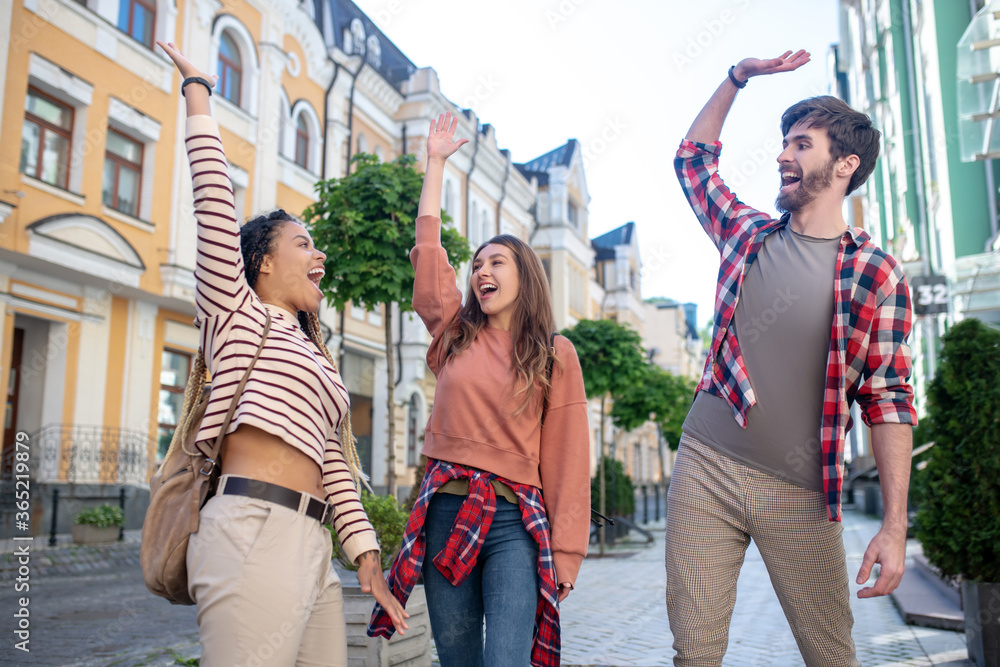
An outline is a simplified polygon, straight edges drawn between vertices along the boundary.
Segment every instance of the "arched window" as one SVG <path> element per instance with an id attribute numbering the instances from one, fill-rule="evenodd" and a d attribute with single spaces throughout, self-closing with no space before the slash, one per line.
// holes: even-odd
<path id="1" fill-rule="evenodd" d="M 353 46 L 352 50 L 354 54 L 365 55 L 365 33 L 364 26 L 361 20 L 357 18 L 352 20 L 350 29 L 352 38 Z"/>
<path id="2" fill-rule="evenodd" d="M 380 145 L 376 145 L 373 149 L 372 153 L 380 162 L 384 162 L 384 151 Z"/>
<path id="3" fill-rule="evenodd" d="M 357 137 L 356 146 L 356 153 L 368 153 L 368 145 L 366 137 L 363 133 L 359 133 Z"/>
<path id="4" fill-rule="evenodd" d="M 295 131 L 295 162 L 300 166 L 307 169 L 309 168 L 309 147 L 310 137 L 309 128 L 306 120 L 304 114 L 299 113 L 297 120 Z"/>
<path id="5" fill-rule="evenodd" d="M 381 49 L 379 39 L 374 35 L 370 35 L 367 40 L 367 60 L 374 68 L 378 69 L 381 65 Z"/>
<path id="6" fill-rule="evenodd" d="M 242 58 L 234 40 L 228 31 L 223 31 L 220 38 L 218 61 L 218 88 L 221 95 L 234 104 L 241 105 L 241 89 L 243 69 Z"/>
<path id="7" fill-rule="evenodd" d="M 450 216 L 452 215 L 452 198 L 453 198 L 451 181 L 447 181 L 445 184 L 444 193 L 444 208 L 446 213 Z"/>

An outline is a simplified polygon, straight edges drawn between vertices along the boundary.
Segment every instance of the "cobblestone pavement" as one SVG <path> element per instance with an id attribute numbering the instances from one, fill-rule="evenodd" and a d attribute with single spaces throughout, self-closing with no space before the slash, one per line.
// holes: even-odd
<path id="1" fill-rule="evenodd" d="M 137 533 L 129 533 L 124 543 L 101 546 L 45 548 L 41 537 L 32 548 L 30 591 L 31 654 L 13 650 L 14 611 L 21 593 L 15 593 L 16 564 L 11 562 L 12 543 L 0 543 L 0 665 L 44 665 L 50 667 L 94 667 L 107 665 L 165 667 L 200 654 L 193 607 L 174 607 L 146 592 L 138 565 Z M 585 559 L 575 590 L 562 607 L 564 666 L 650 667 L 670 665 L 673 653 L 664 600 L 663 523 L 653 524 L 654 542 L 649 545 L 634 543 L 614 547 L 613 557 Z M 942 666 L 956 667 L 968 665 L 963 634 L 904 625 L 890 599 L 860 600 L 853 598 L 854 634 L 860 660 L 865 667 Z M 725 667 L 774 665 L 782 667 L 803 665 L 758 552 L 752 545 L 747 553 L 739 584 Z M 856 572 L 868 542 L 878 528 L 878 522 L 848 509 L 845 513 L 845 537 L 850 571 Z"/>
<path id="2" fill-rule="evenodd" d="M 616 666 L 652 667 L 672 664 L 672 640 L 665 609 L 664 525 L 653 524 L 654 542 L 649 545 L 633 543 L 614 547 L 613 557 L 585 559 L 575 589 L 562 606 L 563 666 Z M 853 634 L 862 665 L 888 667 L 946 665 L 953 667 L 972 665 L 967 659 L 964 634 L 905 625 L 890 598 L 859 600 L 854 595 L 861 587 L 851 583 L 852 607 L 855 617 Z M 774 665 L 791 666 L 804 665 L 759 553 L 752 544 L 747 552 L 739 583 L 725 667 Z M 844 521 L 844 535 L 849 573 L 857 573 L 866 547 L 880 526 L 879 522 L 847 508 Z M 914 541 L 908 548 L 920 549 Z"/>
<path id="3" fill-rule="evenodd" d="M 17 568 L 9 556 L 16 547 L 12 541 L 0 541 L 0 665 L 67 667 L 145 666 L 152 667 L 177 666 L 178 660 L 200 655 L 194 607 L 174 606 L 150 594 L 145 588 L 138 558 L 138 531 L 126 531 L 126 542 L 83 547 L 66 544 L 70 536 L 61 536 L 58 548 L 47 548 L 47 537 L 37 537 L 30 544 L 30 572 L 27 591 L 16 592 Z M 16 649 L 14 612 L 20 607 L 18 597 L 27 597 L 30 641 L 25 652 Z"/>

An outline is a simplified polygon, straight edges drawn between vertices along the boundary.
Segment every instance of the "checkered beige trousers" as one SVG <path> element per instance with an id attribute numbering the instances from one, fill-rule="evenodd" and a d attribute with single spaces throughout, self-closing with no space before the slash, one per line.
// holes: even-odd
<path id="1" fill-rule="evenodd" d="M 807 667 L 859 666 L 851 633 L 853 624 L 841 522 L 830 522 L 822 493 L 806 490 L 749 467 L 719 453 L 685 434 L 682 438 L 669 488 L 665 556 L 667 577 L 666 596 L 670 627 L 674 636 L 675 666 L 719 666 L 727 649 L 730 622 L 736 598 L 737 579 L 751 538 L 762 555 L 776 593 Z M 760 619 L 759 623 L 773 623 L 775 619 Z"/>

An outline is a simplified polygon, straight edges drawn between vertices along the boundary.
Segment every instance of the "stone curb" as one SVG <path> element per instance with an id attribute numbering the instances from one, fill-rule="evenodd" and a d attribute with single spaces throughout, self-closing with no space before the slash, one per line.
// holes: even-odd
<path id="1" fill-rule="evenodd" d="M 139 554 L 141 530 L 126 531 L 124 541 L 97 545 L 77 545 L 72 543 L 70 535 L 57 535 L 57 546 L 49 547 L 47 536 L 37 536 L 31 541 L 3 540 L 0 544 L 0 582 L 12 581 L 17 575 L 20 565 L 18 551 L 27 545 L 30 556 L 29 566 L 33 576 L 52 576 L 102 571 L 119 567 L 140 567 Z"/>

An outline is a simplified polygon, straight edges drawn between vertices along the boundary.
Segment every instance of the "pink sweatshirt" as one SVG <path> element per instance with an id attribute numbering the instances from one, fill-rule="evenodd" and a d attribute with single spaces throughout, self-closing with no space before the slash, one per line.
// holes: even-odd
<path id="1" fill-rule="evenodd" d="M 462 296 L 456 284 L 456 275 L 440 242 L 440 218 L 422 215 L 416 222 L 416 245 L 409 255 L 415 270 L 413 306 L 433 338 L 426 360 L 437 379 L 433 408 L 427 425 L 423 453 L 429 457 L 476 468 L 541 489 L 551 530 L 554 563 L 559 584 L 574 582 L 587 549 L 589 537 L 590 497 L 589 431 L 585 390 L 578 357 L 570 340 L 558 335 L 555 339 L 556 356 L 561 363 L 554 364 L 543 429 L 539 421 L 540 397 L 517 417 L 513 415 L 521 396 L 513 399 L 512 344 L 510 332 L 486 326 L 469 347 L 440 367 L 438 343 L 447 326 L 452 324 L 460 308 Z"/>

